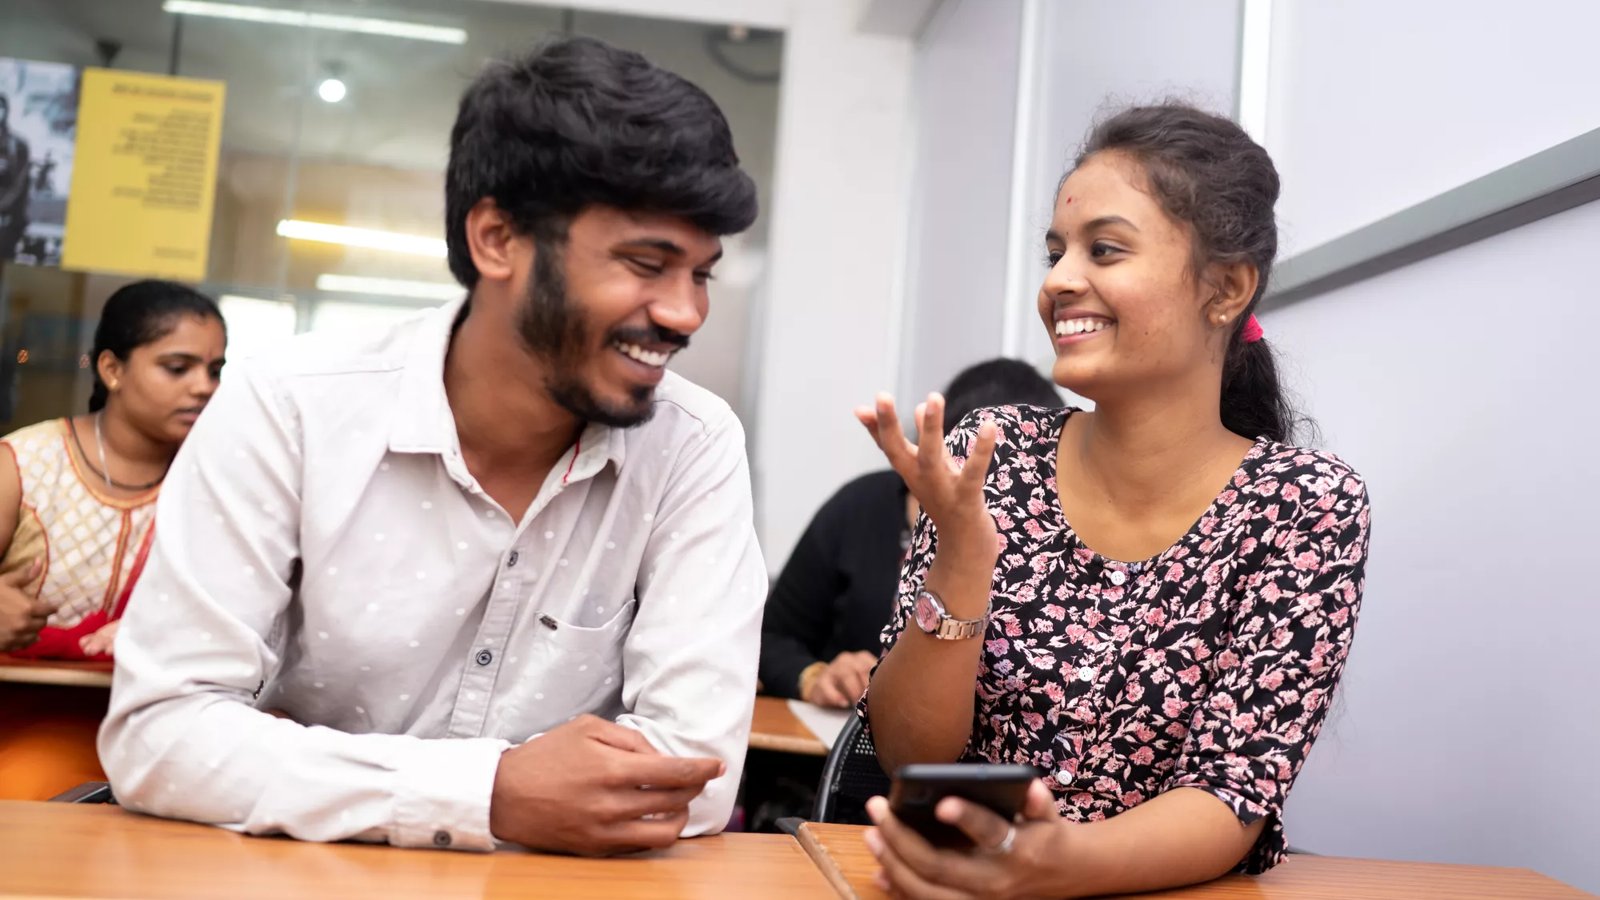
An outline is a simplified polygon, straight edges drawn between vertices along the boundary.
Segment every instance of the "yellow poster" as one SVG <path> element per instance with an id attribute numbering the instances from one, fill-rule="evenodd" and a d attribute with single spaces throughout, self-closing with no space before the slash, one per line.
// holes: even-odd
<path id="1" fill-rule="evenodd" d="M 96 68 L 86 68 L 82 76 L 75 161 L 68 198 L 61 264 L 63 268 L 198 281 L 205 278 L 222 126 L 224 83 Z"/>

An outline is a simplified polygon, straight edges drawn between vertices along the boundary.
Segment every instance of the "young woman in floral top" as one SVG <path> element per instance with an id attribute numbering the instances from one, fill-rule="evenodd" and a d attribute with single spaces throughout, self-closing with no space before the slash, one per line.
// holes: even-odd
<path id="1" fill-rule="evenodd" d="M 1260 873 L 1284 857 L 1281 808 L 1330 705 L 1348 651 L 1363 585 L 1369 516 L 1363 480 L 1335 456 L 1289 444 L 1294 418 L 1279 388 L 1272 354 L 1254 318 L 1275 254 L 1278 177 L 1268 154 L 1232 122 L 1182 105 L 1132 108 L 1098 125 L 1058 192 L 1046 245 L 1049 269 L 1038 297 L 1039 313 L 1056 347 L 1055 382 L 1095 401 L 1094 412 L 1004 406 L 967 418 L 944 440 L 938 395 L 918 407 L 919 443 L 903 438 L 891 397 L 856 412 L 924 509 L 900 585 L 898 614 L 883 636 L 887 651 L 861 704 L 886 771 L 911 762 L 981 761 L 1029 764 L 1041 770 L 1021 821 L 1012 824 L 973 804 L 947 798 L 937 812 L 972 836 L 979 852 L 936 851 L 873 799 L 867 842 L 880 861 L 884 885 L 910 897 L 1082 896 L 1156 889 L 1206 880 L 1234 868 Z"/>

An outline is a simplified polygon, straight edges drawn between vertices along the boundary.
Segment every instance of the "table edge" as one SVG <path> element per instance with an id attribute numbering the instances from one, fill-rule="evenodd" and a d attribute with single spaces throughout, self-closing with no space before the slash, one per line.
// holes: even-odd
<path id="1" fill-rule="evenodd" d="M 110 688 L 112 684 L 112 675 L 108 672 L 76 669 L 41 667 L 0 665 L 0 682 L 10 683 Z"/>
<path id="2" fill-rule="evenodd" d="M 815 756 L 827 756 L 828 748 L 820 739 L 813 737 L 808 738 L 795 736 L 777 735 L 752 731 L 748 743 L 751 748 Z"/>
<path id="3" fill-rule="evenodd" d="M 802 823 L 797 830 L 796 839 L 806 854 L 841 898 L 848 900 L 858 900 L 859 896 L 849 882 L 838 863 L 808 828 L 808 823 Z"/>

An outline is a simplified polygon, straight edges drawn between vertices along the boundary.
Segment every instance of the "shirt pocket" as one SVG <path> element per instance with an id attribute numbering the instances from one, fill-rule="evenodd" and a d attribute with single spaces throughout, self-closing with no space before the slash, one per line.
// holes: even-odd
<path id="1" fill-rule="evenodd" d="M 613 718 L 622 711 L 621 698 L 623 663 L 623 647 L 635 617 L 637 602 L 631 598 L 599 625 L 578 624 L 547 614 L 541 614 L 539 620 L 545 635 L 545 648 L 548 655 L 545 669 L 561 687 L 560 693 L 570 714 L 591 713 L 606 718 Z"/>
<path id="2" fill-rule="evenodd" d="M 637 608 L 637 601 L 629 597 L 618 609 L 600 624 L 582 624 L 548 614 L 541 614 L 540 621 L 549 632 L 549 638 L 553 646 L 563 651 L 580 652 L 603 652 L 612 648 L 617 648 L 616 656 L 620 659 L 620 645 L 627 635 Z M 599 618 L 605 614 L 597 612 L 595 616 L 583 618 L 588 619 Z"/>

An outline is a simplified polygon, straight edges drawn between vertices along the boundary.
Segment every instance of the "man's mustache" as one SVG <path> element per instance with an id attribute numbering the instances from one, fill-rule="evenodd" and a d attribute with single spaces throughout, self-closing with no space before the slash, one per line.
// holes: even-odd
<path id="1" fill-rule="evenodd" d="M 614 329 L 611 333 L 612 340 L 644 346 L 669 345 L 681 350 L 687 348 L 691 342 L 689 336 L 663 327 L 653 325 L 648 327 L 625 327 Z"/>

